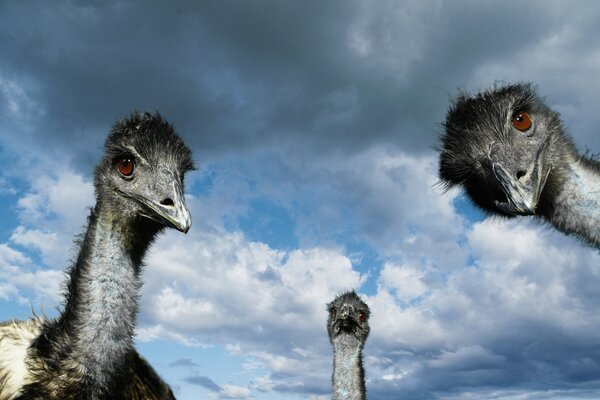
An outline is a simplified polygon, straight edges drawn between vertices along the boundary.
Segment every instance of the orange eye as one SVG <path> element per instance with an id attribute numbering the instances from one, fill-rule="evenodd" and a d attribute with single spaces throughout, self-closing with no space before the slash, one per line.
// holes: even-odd
<path id="1" fill-rule="evenodd" d="M 365 312 L 361 311 L 359 313 L 359 318 L 360 322 L 364 322 L 366 318 Z"/>
<path id="2" fill-rule="evenodd" d="M 334 320 L 335 319 L 337 315 L 337 311 L 336 308 L 333 308 L 331 311 L 331 316 Z"/>
<path id="3" fill-rule="evenodd" d="M 524 112 L 519 112 L 513 116 L 512 123 L 513 126 L 518 130 L 522 132 L 524 132 L 528 130 L 532 125 L 532 120 L 528 113 Z"/>
<path id="4" fill-rule="evenodd" d="M 120 174 L 124 176 L 128 177 L 132 175 L 134 170 L 134 162 L 132 158 L 130 157 L 123 157 L 118 163 L 117 167 Z"/>

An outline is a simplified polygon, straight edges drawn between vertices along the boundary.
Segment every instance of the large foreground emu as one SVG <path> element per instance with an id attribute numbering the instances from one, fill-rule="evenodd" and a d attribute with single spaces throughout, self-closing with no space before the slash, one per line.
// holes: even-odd
<path id="1" fill-rule="evenodd" d="M 353 291 L 338 295 L 327 307 L 329 314 L 327 325 L 329 339 L 333 347 L 334 359 L 332 379 L 333 391 L 333 400 L 366 400 L 366 394 L 362 352 L 370 330 L 368 321 L 370 313 L 369 306 Z"/>
<path id="2" fill-rule="evenodd" d="M 441 180 L 449 187 L 462 185 L 474 203 L 486 211 L 504 216 L 527 215 L 536 215 L 546 220 L 562 232 L 575 235 L 596 247 L 600 247 L 600 163 L 579 155 L 570 137 L 566 134 L 558 114 L 545 105 L 530 84 L 515 84 L 479 93 L 473 96 L 462 93 L 448 112 L 441 141 L 439 172 Z"/>
<path id="3" fill-rule="evenodd" d="M 168 123 L 157 114 L 135 113 L 129 118 L 118 121 L 106 140 L 104 157 L 96 168 L 94 183 L 97 202 L 88 219 L 87 229 L 81 241 L 78 258 L 70 270 L 64 310 L 57 320 L 34 319 L 27 321 L 13 321 L 0 325 L 0 400 L 29 399 L 174 399 L 173 393 L 134 348 L 133 339 L 144 254 L 157 234 L 167 226 L 187 233 L 192 222 L 183 197 L 183 179 L 185 172 L 193 169 L 190 151 Z"/>

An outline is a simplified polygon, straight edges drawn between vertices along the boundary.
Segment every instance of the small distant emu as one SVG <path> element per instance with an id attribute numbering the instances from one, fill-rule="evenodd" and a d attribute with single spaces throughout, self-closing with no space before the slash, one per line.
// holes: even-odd
<path id="1" fill-rule="evenodd" d="M 537 215 L 565 233 L 574 235 L 596 247 L 600 247 L 600 162 L 579 155 L 570 137 L 566 133 L 558 114 L 550 109 L 537 95 L 531 84 L 513 84 L 472 95 L 462 93 L 448 111 L 441 140 L 439 171 L 440 178 L 447 188 L 457 185 L 462 186 L 474 203 L 487 212 L 510 217 L 517 215 Z"/>
<path id="2" fill-rule="evenodd" d="M 368 321 L 370 314 L 369 306 L 353 291 L 338 295 L 327 307 L 329 314 L 327 325 L 329 339 L 333 347 L 334 357 L 332 380 L 333 390 L 333 400 L 366 400 L 366 394 L 362 352 L 370 330 Z"/>
<path id="3" fill-rule="evenodd" d="M 97 202 L 88 219 L 87 229 L 81 241 L 78 258 L 70 269 L 64 310 L 56 320 L 33 319 L 26 321 L 11 321 L 0 325 L 0 400 L 49 399 L 53 400 L 140 399 L 175 399 L 173 393 L 152 368 L 135 350 L 133 340 L 144 255 L 158 233 L 168 226 L 186 233 L 191 225 L 191 218 L 183 196 L 183 178 L 185 173 L 193 168 L 191 152 L 171 126 L 159 114 L 133 113 L 130 117 L 117 122 L 106 139 L 104 156 L 96 168 L 94 183 Z"/>

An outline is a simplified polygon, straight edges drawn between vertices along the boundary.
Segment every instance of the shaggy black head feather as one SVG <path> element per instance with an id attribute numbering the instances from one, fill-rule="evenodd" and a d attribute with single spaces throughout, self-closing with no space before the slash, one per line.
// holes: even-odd
<path id="1" fill-rule="evenodd" d="M 358 295 L 355 291 L 349 291 L 339 295 L 331 302 L 327 304 L 327 310 L 329 314 L 327 325 L 329 337 L 331 342 L 341 334 L 350 334 L 356 337 L 359 341 L 364 342 L 369 334 L 370 330 L 369 324 L 370 310 L 368 306 Z"/>
<path id="2" fill-rule="evenodd" d="M 507 171 L 518 178 L 528 172 L 526 164 L 539 148 L 544 148 L 545 165 L 553 166 L 538 206 L 539 211 L 551 204 L 544 195 L 550 193 L 561 181 L 561 169 L 565 162 L 566 154 L 573 154 L 575 150 L 571 140 L 565 133 L 558 114 L 547 107 L 541 98 L 537 96 L 535 89 L 532 84 L 523 83 L 509 85 L 473 94 L 464 91 L 459 94 L 453 105 L 449 108 L 441 137 L 439 165 L 439 175 L 446 190 L 456 185 L 462 185 L 472 200 L 485 211 L 511 216 L 515 215 L 499 208 L 496 202 L 502 203 L 507 201 L 505 193 L 493 171 L 494 156 L 502 157 L 502 162 Z M 524 111 L 533 117 L 534 125 L 525 133 L 518 131 L 511 122 L 514 117 Z"/>

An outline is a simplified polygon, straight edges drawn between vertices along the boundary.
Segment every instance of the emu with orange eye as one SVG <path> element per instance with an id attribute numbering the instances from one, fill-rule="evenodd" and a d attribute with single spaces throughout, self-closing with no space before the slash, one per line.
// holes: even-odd
<path id="1" fill-rule="evenodd" d="M 516 113 L 515 113 L 512 119 L 512 124 L 514 128 L 522 132 L 526 132 L 527 131 L 531 128 L 532 124 L 533 123 L 531 118 L 527 112 L 518 112 Z"/>
<path id="2" fill-rule="evenodd" d="M 117 168 L 120 174 L 124 176 L 125 177 L 131 177 L 133 174 L 135 167 L 135 162 L 133 157 L 129 156 L 124 156 L 119 159 L 117 164 Z"/>

